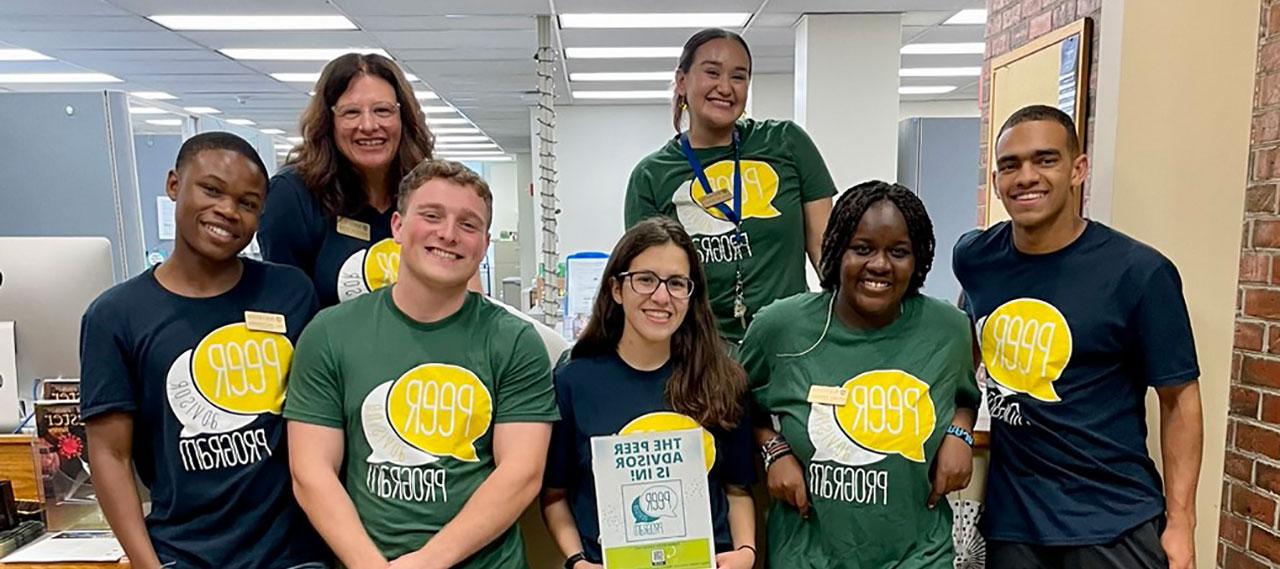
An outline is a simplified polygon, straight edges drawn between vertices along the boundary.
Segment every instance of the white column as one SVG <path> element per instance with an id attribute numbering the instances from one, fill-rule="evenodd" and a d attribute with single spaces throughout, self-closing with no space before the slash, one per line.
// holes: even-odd
<path id="1" fill-rule="evenodd" d="M 794 74 L 759 74 L 752 77 L 746 113 L 753 118 L 761 120 L 769 119 L 792 120 L 794 116 L 794 91 L 795 87 Z"/>
<path id="2" fill-rule="evenodd" d="M 814 15 L 803 15 L 796 26 L 794 93 L 794 120 L 806 129 L 821 151 L 838 188 L 842 190 L 869 179 L 896 180 L 899 101 L 898 95 L 901 35 L 901 16 L 897 14 L 848 14 Z"/>
<path id="3" fill-rule="evenodd" d="M 532 154 L 517 154 L 516 159 L 517 174 L 516 178 L 517 188 L 516 197 L 518 209 L 518 221 L 517 232 L 520 249 L 522 288 L 531 286 L 537 271 L 537 259 L 538 249 L 535 241 L 539 230 L 534 210 L 535 205 L 531 191 L 534 167 Z"/>

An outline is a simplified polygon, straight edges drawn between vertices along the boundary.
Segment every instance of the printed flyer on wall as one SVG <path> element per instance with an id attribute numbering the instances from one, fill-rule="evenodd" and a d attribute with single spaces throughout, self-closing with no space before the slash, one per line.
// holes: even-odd
<path id="1" fill-rule="evenodd" d="M 592 438 L 593 460 L 604 565 L 606 569 L 712 569 L 714 565 L 714 542 L 701 429 L 695 429 Z"/>

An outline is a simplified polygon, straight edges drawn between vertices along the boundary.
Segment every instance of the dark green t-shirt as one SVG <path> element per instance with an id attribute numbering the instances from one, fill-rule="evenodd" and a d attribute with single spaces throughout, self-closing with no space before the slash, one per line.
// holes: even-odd
<path id="1" fill-rule="evenodd" d="M 345 458 L 341 477 L 368 534 L 389 560 L 419 549 L 460 511 L 467 500 L 495 468 L 492 450 L 494 424 L 508 422 L 553 422 L 558 419 L 547 353 L 534 327 L 471 292 L 458 312 L 430 325 L 412 320 L 394 305 L 390 286 L 322 311 L 302 333 L 294 359 L 284 417 L 289 420 L 342 429 L 345 434 Z M 493 569 L 519 569 L 527 567 L 518 530 L 514 526 L 458 567 Z"/>
<path id="2" fill-rule="evenodd" d="M 952 420 L 957 401 L 977 401 L 968 320 L 959 310 L 936 299 L 919 295 L 903 300 L 901 317 L 885 328 L 869 331 L 850 329 L 833 314 L 824 337 L 832 293 L 805 293 L 774 303 L 759 313 L 742 344 L 742 361 L 750 377 L 753 396 L 760 407 L 771 413 L 803 466 L 812 512 L 806 521 L 789 505 L 774 501 L 767 519 L 768 564 L 791 569 L 940 569 L 953 567 L 952 512 L 945 499 L 932 511 L 925 506 L 931 491 L 930 466 Z M 833 388 L 846 388 L 845 394 L 833 394 Z M 830 400 L 844 395 L 843 404 Z"/>
<path id="3" fill-rule="evenodd" d="M 802 204 L 835 195 L 835 185 L 816 146 L 804 131 L 794 122 L 746 119 L 738 123 L 741 148 L 743 243 L 734 247 L 735 227 L 721 211 L 701 207 L 697 199 L 707 194 L 695 177 L 677 137 L 641 161 L 631 173 L 625 204 L 625 223 L 628 228 L 648 217 L 661 215 L 677 219 L 691 236 L 705 266 L 712 305 L 722 336 L 731 341 L 740 341 L 745 331 L 743 323 L 733 317 L 735 276 L 740 262 L 748 323 L 756 311 L 774 301 L 807 290 L 805 271 L 805 225 Z M 732 192 L 734 172 L 732 145 L 694 150 L 712 186 Z"/>

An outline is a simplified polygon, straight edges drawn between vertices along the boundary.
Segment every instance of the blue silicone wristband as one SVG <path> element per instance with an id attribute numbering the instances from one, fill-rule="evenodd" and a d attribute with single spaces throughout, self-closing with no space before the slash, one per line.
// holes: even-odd
<path id="1" fill-rule="evenodd" d="M 972 434 L 964 429 L 955 425 L 949 425 L 946 430 L 946 434 L 959 438 L 971 447 L 974 445 L 974 440 Z"/>

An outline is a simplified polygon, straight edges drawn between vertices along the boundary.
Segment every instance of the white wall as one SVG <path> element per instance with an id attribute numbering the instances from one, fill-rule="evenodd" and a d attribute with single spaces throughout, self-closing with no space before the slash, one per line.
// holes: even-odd
<path id="1" fill-rule="evenodd" d="M 746 109 L 748 116 L 759 119 L 769 119 L 792 120 L 794 116 L 795 79 L 793 74 L 757 74 L 751 78 L 750 92 Z"/>
<path id="2" fill-rule="evenodd" d="M 912 118 L 945 117 L 980 117 L 980 111 L 978 100 L 940 100 L 938 101 L 900 101 L 899 113 L 900 119 Z"/>
<path id="3" fill-rule="evenodd" d="M 517 180 L 517 162 L 494 162 L 486 163 L 487 177 L 493 196 L 493 218 L 491 226 L 491 233 L 495 238 L 503 231 L 518 231 L 518 198 L 520 190 Z"/>
<path id="4" fill-rule="evenodd" d="M 521 270 L 522 286 L 530 286 L 536 276 L 538 251 L 536 240 L 539 232 L 536 224 L 534 211 L 535 203 L 530 191 L 530 186 L 533 180 L 533 156 L 529 154 L 521 154 L 516 156 L 517 172 L 517 185 L 518 221 L 517 228 L 521 254 Z"/>
<path id="5" fill-rule="evenodd" d="M 671 111 L 668 105 L 652 105 L 634 106 L 621 105 L 617 106 L 565 106 L 557 108 L 557 163 L 559 170 L 558 194 L 561 211 L 559 218 L 560 259 L 575 252 L 595 250 L 609 252 L 624 231 L 623 216 L 626 187 L 632 169 L 641 159 L 661 146 L 675 134 L 671 124 Z"/>

